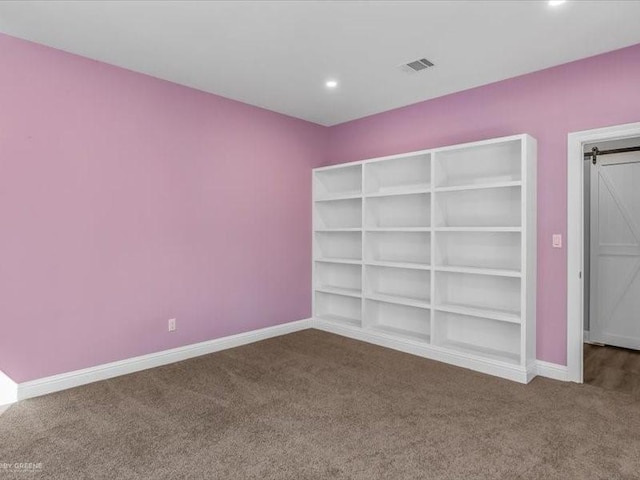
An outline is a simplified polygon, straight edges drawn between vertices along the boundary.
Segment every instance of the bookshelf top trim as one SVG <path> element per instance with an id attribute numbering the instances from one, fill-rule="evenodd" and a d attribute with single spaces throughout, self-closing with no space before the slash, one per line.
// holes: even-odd
<path id="1" fill-rule="evenodd" d="M 521 140 L 524 143 L 536 143 L 536 140 L 529 134 L 524 133 L 515 135 L 476 141 L 466 143 L 442 146 L 429 149 L 420 150 L 380 157 L 373 157 L 356 161 L 342 163 L 321 167 L 314 168 L 312 172 L 319 172 L 361 165 L 385 160 L 398 159 L 409 157 L 420 156 L 437 154 L 439 152 L 446 152 L 456 150 L 462 150 L 470 148 Z"/>

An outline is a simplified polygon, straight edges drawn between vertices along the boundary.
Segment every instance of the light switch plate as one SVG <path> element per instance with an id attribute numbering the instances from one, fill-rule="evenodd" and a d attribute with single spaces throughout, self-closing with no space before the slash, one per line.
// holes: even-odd
<path id="1" fill-rule="evenodd" d="M 553 248 L 562 248 L 562 235 L 560 234 L 553 234 L 552 237 L 552 244 Z"/>

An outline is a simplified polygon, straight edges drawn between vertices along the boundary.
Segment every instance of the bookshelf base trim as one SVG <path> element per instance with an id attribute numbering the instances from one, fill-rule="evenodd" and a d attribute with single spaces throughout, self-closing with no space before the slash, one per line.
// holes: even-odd
<path id="1" fill-rule="evenodd" d="M 332 333 L 373 344 L 437 361 L 514 381 L 525 384 L 530 382 L 538 373 L 535 362 L 525 367 L 502 362 L 479 358 L 419 341 L 415 341 L 404 338 L 399 338 L 374 329 L 369 329 L 338 324 L 317 318 L 312 318 L 312 328 Z"/>

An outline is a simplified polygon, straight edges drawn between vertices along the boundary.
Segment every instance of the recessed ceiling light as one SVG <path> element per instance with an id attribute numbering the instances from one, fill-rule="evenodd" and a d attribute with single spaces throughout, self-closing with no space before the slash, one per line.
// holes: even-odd
<path id="1" fill-rule="evenodd" d="M 554 6 L 552 7 L 558 6 L 566 2 L 566 0 L 549 0 L 549 6 Z"/>
<path id="2" fill-rule="evenodd" d="M 325 82 L 325 86 L 330 89 L 333 89 L 337 87 L 338 86 L 338 82 L 335 80 L 329 80 Z"/>

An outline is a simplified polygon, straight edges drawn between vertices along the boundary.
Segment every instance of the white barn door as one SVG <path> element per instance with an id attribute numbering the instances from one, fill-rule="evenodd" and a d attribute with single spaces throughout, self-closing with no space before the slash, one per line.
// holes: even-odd
<path id="1" fill-rule="evenodd" d="M 591 229 L 590 338 L 594 342 L 640 350 L 640 151 L 597 157 L 597 164 L 591 166 Z"/>

